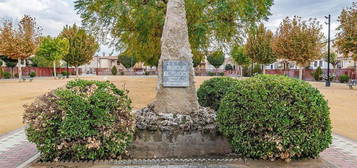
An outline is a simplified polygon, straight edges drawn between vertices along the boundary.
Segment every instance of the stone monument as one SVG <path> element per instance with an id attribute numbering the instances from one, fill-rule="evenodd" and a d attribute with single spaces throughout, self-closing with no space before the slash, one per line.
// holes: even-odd
<path id="1" fill-rule="evenodd" d="M 156 101 L 154 103 L 154 108 L 157 113 L 186 114 L 190 114 L 198 109 L 198 104 L 195 86 L 194 83 L 194 72 L 192 60 L 192 53 L 189 41 L 184 0 L 169 0 L 167 7 L 167 13 L 161 41 L 161 55 L 158 67 L 158 75 L 159 81 L 158 81 Z"/>
<path id="2" fill-rule="evenodd" d="M 217 130 L 215 121 L 216 117 L 215 111 L 209 108 L 199 107 L 194 82 L 194 74 L 191 51 L 188 36 L 188 29 L 186 21 L 185 0 L 169 0 L 167 7 L 167 12 L 163 34 L 161 41 L 161 56 L 158 67 L 158 82 L 156 99 L 153 103 L 142 109 L 136 111 L 136 132 L 134 140 L 128 150 L 129 157 L 140 159 L 161 158 L 178 158 L 197 157 L 219 155 L 231 153 L 231 147 L 226 138 L 219 134 Z"/>

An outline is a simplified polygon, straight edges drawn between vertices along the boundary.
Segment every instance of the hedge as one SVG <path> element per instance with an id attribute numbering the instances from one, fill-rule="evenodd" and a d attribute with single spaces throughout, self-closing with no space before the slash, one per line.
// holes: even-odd
<path id="1" fill-rule="evenodd" d="M 229 89 L 233 86 L 235 85 L 233 84 L 239 81 L 229 77 L 216 77 L 205 81 L 203 83 L 198 90 L 197 93 L 199 104 L 204 107 L 209 107 L 215 110 L 218 110 L 221 99 L 225 96 L 225 94 L 229 92 Z"/>
<path id="2" fill-rule="evenodd" d="M 219 129 L 224 135 L 228 137 L 235 152 L 245 157 L 257 159 L 267 159 L 271 160 L 280 159 L 287 160 L 305 158 L 314 158 L 318 156 L 320 152 L 329 147 L 332 141 L 331 130 L 331 122 L 329 116 L 329 108 L 327 102 L 319 91 L 308 83 L 303 81 L 282 76 L 262 75 L 257 76 L 235 84 L 234 89 L 222 99 L 217 115 Z"/>
<path id="3" fill-rule="evenodd" d="M 29 141 L 35 143 L 38 149 L 41 153 L 41 160 L 47 161 L 68 160 L 91 160 L 114 159 L 120 159 L 126 151 L 126 148 L 132 140 L 135 128 L 135 118 L 131 111 L 131 101 L 127 95 L 127 92 L 116 88 L 114 84 L 106 82 L 78 80 L 68 82 L 65 88 L 60 88 L 44 95 L 36 100 L 33 104 L 25 107 L 24 122 L 28 125 L 26 131 Z"/>

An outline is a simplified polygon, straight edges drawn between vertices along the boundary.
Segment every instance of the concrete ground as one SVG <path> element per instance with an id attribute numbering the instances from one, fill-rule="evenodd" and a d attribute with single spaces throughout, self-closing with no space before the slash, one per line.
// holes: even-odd
<path id="1" fill-rule="evenodd" d="M 33 102 L 35 98 L 51 90 L 61 86 L 64 86 L 68 79 L 62 80 L 55 80 L 51 78 L 37 78 L 32 82 L 19 83 L 17 80 L 0 80 L 0 135 L 7 132 L 23 127 L 22 119 L 23 109 L 23 105 Z M 333 127 L 333 131 L 338 134 L 357 140 L 357 89 L 351 90 L 344 84 L 337 84 L 333 83 L 331 88 L 324 87 L 324 83 L 320 82 L 311 82 L 312 85 L 320 90 L 325 96 L 328 99 L 331 110 L 331 116 Z M 137 109 L 142 108 L 154 100 L 156 92 L 155 91 L 157 78 L 154 76 L 135 77 L 121 76 L 101 76 L 97 77 L 84 77 L 82 78 L 93 80 L 109 80 L 116 84 L 120 88 L 125 88 L 129 91 L 129 95 L 133 102 L 133 107 Z M 197 89 L 204 80 L 211 78 L 209 77 L 196 77 L 196 83 Z"/>

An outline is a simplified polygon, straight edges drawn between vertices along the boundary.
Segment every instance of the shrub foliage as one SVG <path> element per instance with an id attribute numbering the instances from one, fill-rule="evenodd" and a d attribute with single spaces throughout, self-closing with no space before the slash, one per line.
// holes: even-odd
<path id="1" fill-rule="evenodd" d="M 321 81 L 323 78 L 323 72 L 320 66 L 313 72 L 312 71 L 312 75 L 316 82 L 317 81 Z"/>
<path id="2" fill-rule="evenodd" d="M 223 98 L 221 102 L 217 117 L 219 128 L 222 133 L 230 139 L 234 151 L 245 157 L 260 159 L 281 159 L 286 160 L 302 158 L 313 158 L 318 156 L 320 152 L 327 148 L 332 143 L 331 128 L 331 122 L 329 116 L 329 108 L 327 102 L 319 91 L 306 82 L 281 76 L 259 75 L 255 77 L 235 84 L 234 89 Z"/>
<path id="3" fill-rule="evenodd" d="M 345 83 L 349 82 L 349 76 L 345 74 L 344 74 L 340 76 L 339 75 L 339 80 L 341 83 Z"/>
<path id="4" fill-rule="evenodd" d="M 229 77 L 217 77 L 204 81 L 204 82 L 200 87 L 197 92 L 198 100 L 200 105 L 204 107 L 209 107 L 215 110 L 218 110 L 221 99 L 223 98 L 228 91 L 230 87 L 234 86 L 234 84 L 238 81 L 234 79 Z"/>
<path id="5" fill-rule="evenodd" d="M 126 91 L 119 90 L 113 84 L 106 82 L 78 80 L 68 82 L 65 88 L 60 88 L 44 95 L 40 97 L 32 104 L 25 107 L 24 122 L 28 125 L 26 132 L 29 140 L 37 145 L 37 149 L 41 152 L 41 158 L 46 161 L 59 160 L 84 160 L 107 159 L 120 159 L 125 150 L 132 140 L 135 127 L 135 118 L 131 111 L 131 101 L 127 95 Z"/>

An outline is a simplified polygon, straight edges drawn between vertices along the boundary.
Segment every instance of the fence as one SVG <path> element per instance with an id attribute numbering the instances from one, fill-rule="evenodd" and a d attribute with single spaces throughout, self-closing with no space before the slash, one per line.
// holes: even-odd
<path id="1" fill-rule="evenodd" d="M 340 75 L 348 75 L 350 79 L 356 79 L 356 74 L 355 69 L 332 69 L 334 70 L 330 70 L 331 75 L 335 76 L 334 80 L 338 80 Z M 292 78 L 299 78 L 299 70 L 297 69 L 292 69 L 290 70 L 266 70 L 266 74 L 270 74 L 285 75 Z M 314 80 L 313 75 L 312 77 L 312 73 L 315 70 L 305 69 L 303 71 L 303 80 L 311 81 Z M 328 70 L 324 69 L 323 70 L 324 75 L 326 75 Z"/>
<path id="2" fill-rule="evenodd" d="M 46 77 L 53 76 L 53 68 L 34 67 L 33 67 L 24 67 L 23 66 L 22 71 L 23 76 L 30 76 L 28 75 L 32 72 L 35 72 L 37 77 Z M 7 67 L 3 67 L 3 70 L 6 72 L 12 73 L 15 77 L 16 74 L 18 74 L 18 69 L 17 67 L 11 68 Z M 57 75 L 58 74 L 60 74 L 62 72 L 67 71 L 67 68 L 56 68 Z M 74 75 L 75 73 L 75 68 L 68 68 L 68 72 L 69 72 Z M 79 68 L 79 72 L 81 75 L 81 71 Z"/>

